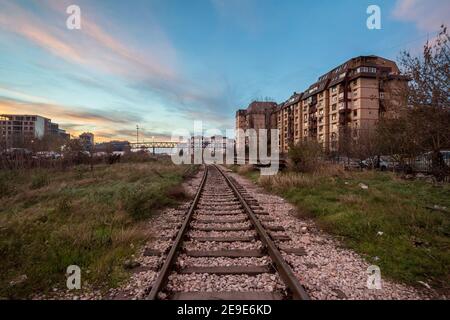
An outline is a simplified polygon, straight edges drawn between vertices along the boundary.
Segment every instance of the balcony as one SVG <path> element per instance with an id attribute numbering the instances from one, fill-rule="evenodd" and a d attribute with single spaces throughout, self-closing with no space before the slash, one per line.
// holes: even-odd
<path id="1" fill-rule="evenodd" d="M 342 125 L 346 125 L 346 124 L 351 122 L 351 118 L 347 116 L 340 116 L 339 119 L 339 124 Z"/>

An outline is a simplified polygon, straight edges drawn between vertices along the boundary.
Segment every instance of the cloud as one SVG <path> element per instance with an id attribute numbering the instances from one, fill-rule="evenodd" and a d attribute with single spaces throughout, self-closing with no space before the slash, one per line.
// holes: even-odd
<path id="1" fill-rule="evenodd" d="M 233 106 L 230 101 L 230 89 L 219 81 L 210 81 L 211 75 L 201 81 L 194 81 L 184 74 L 175 48 L 155 21 L 149 21 L 148 35 L 153 41 L 142 42 L 139 38 L 139 50 L 132 45 L 133 38 L 111 25 L 109 21 L 94 15 L 96 11 L 82 4 L 82 29 L 78 31 L 70 31 L 65 28 L 66 8 L 72 2 L 63 0 L 49 0 L 35 1 L 39 10 L 32 11 L 31 7 L 23 7 L 12 1 L 0 0 L 0 29 L 24 38 L 30 43 L 77 67 L 79 71 L 62 77 L 69 80 L 75 81 L 90 90 L 101 90 L 115 96 L 119 96 L 131 107 L 136 106 L 135 110 L 142 110 L 142 106 L 149 105 L 149 99 L 159 98 L 164 109 L 174 114 L 174 119 L 203 119 L 220 124 Z M 26 99 L 22 96 L 13 96 L 19 100 L 32 101 L 27 105 L 16 101 L 14 107 L 26 108 L 31 113 L 43 112 L 53 118 L 62 118 L 69 123 L 80 123 L 86 122 L 86 126 L 95 126 L 95 119 L 103 123 L 121 123 L 125 125 L 127 120 L 133 123 L 141 122 L 143 117 L 138 117 L 131 112 L 126 113 L 122 120 L 119 114 L 107 110 L 90 112 L 71 111 L 71 106 L 33 99 Z M 116 90 L 108 84 L 100 82 L 96 79 L 83 75 L 83 70 L 99 73 L 116 80 L 115 83 L 123 83 L 123 88 L 135 90 Z M 247 3 L 245 13 L 242 17 L 245 21 L 251 15 L 251 8 Z M 231 13 L 230 4 L 220 10 Z M 173 122 L 160 127 L 173 126 Z M 3 100 L 3 109 L 8 105 Z M 49 23 L 49 21 L 59 21 L 59 23 Z M 9 109 L 13 102 L 9 101 Z M 235 1 L 233 6 L 239 5 Z"/>
<path id="2" fill-rule="evenodd" d="M 130 49 L 128 45 L 108 34 L 98 25 L 89 19 L 87 15 L 82 14 L 82 29 L 74 32 L 65 28 L 64 24 L 50 24 L 35 14 L 10 1 L 0 0 L 2 8 L 0 15 L 0 27 L 24 37 L 36 45 L 48 51 L 54 55 L 68 62 L 91 68 L 99 69 L 104 72 L 134 78 L 146 78 L 150 77 L 158 79 L 176 80 L 177 76 L 173 66 L 177 63 L 171 59 L 165 60 L 152 54 L 147 50 L 145 57 L 141 54 Z M 70 3 L 65 1 L 44 1 L 56 16 L 54 21 L 66 21 L 65 9 Z M 169 53 L 164 57 L 173 57 L 175 51 L 166 40 L 160 42 L 152 41 L 154 51 Z M 160 35 L 156 39 L 164 38 Z"/>
<path id="3" fill-rule="evenodd" d="M 115 112 L 106 112 L 99 110 L 76 106 L 61 105 L 49 103 L 35 102 L 7 97 L 0 95 L 0 113 L 5 114 L 37 114 L 54 119 L 58 122 L 68 122 L 74 125 L 84 126 L 89 125 L 113 125 L 128 124 L 139 120 L 138 116 L 131 113 Z"/>
<path id="4" fill-rule="evenodd" d="M 92 131 L 95 133 L 97 141 L 102 141 L 114 139 L 131 139 L 135 136 L 120 128 L 126 128 L 130 126 L 130 123 L 136 123 L 140 118 L 130 113 L 118 113 L 110 112 L 106 113 L 100 110 L 63 105 L 33 102 L 5 97 L 0 95 L 0 114 L 37 114 L 51 119 L 55 122 L 60 124 L 60 128 L 67 130 L 72 136 L 77 136 L 83 132 Z"/>
<path id="5" fill-rule="evenodd" d="M 441 24 L 444 24 L 450 27 L 450 1 L 446 0 L 429 0 L 425 1 L 421 0 L 397 0 L 393 13 L 393 17 L 401 21 L 416 23 L 417 28 L 423 31 L 433 32 L 438 30 Z"/>

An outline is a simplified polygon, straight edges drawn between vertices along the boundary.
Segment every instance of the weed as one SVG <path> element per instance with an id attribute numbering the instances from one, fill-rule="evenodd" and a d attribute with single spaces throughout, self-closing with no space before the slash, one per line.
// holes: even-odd
<path id="1" fill-rule="evenodd" d="M 145 163 L 121 163 L 113 166 L 98 165 L 88 175 L 86 167 L 72 167 L 63 172 L 55 170 L 38 170 L 18 171 L 13 175 L 0 172 L 0 183 L 6 180 L 7 184 L 0 184 L 0 188 L 14 188 L 2 194 L 2 205 L 0 209 L 0 297 L 11 298 L 26 298 L 35 292 L 46 293 L 56 287 L 65 288 L 65 269 L 72 264 L 80 266 L 83 272 L 83 283 L 86 281 L 100 289 L 106 289 L 119 284 L 129 275 L 122 267 L 123 261 L 129 258 L 149 236 L 146 222 L 142 220 L 160 210 L 163 206 L 174 203 L 173 197 L 179 197 L 183 193 L 175 187 L 182 182 L 182 177 L 187 167 L 173 165 L 170 161 L 156 159 Z M 19 283 L 15 279 L 26 279 Z"/>
<path id="2" fill-rule="evenodd" d="M 36 189 L 40 189 L 50 184 L 49 176 L 45 173 L 43 171 L 32 176 L 30 188 L 31 189 L 35 190 Z"/>
<path id="3" fill-rule="evenodd" d="M 386 276 L 414 285 L 421 281 L 433 284 L 438 288 L 444 288 L 448 285 L 450 258 L 450 216 L 446 213 L 425 209 L 430 205 L 450 206 L 450 185 L 444 185 L 437 187 L 422 181 L 404 181 L 389 173 L 369 172 L 345 172 L 335 167 L 331 166 L 321 168 L 310 173 L 285 172 L 272 177 L 260 177 L 259 184 L 269 191 L 279 194 L 297 206 L 299 212 L 312 218 L 326 231 L 343 239 L 348 246 L 367 257 L 370 263 L 373 257 L 379 257 L 378 264 Z M 365 191 L 359 186 L 360 182 L 369 186 Z"/>

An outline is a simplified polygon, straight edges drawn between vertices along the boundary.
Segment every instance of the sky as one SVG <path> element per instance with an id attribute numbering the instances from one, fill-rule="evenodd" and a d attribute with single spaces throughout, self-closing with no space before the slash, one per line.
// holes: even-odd
<path id="1" fill-rule="evenodd" d="M 97 141 L 124 139 L 134 141 L 138 123 L 142 139 L 168 140 L 175 129 L 193 129 L 193 121 L 202 121 L 204 128 L 233 129 L 235 112 L 257 99 L 271 99 L 278 102 L 286 101 L 293 92 L 302 92 L 320 76 L 352 57 L 372 54 L 395 60 L 403 49 L 418 54 L 425 41 L 434 37 L 442 24 L 450 25 L 450 1 L 446 0 L 310 0 L 127 0 L 0 0 L 0 113 L 39 114 L 50 118 L 73 135 L 88 131 L 95 133 Z M 81 30 L 71 30 L 66 27 L 66 8 L 77 4 L 81 10 Z M 374 4 L 381 8 L 381 30 L 369 30 L 366 25 L 368 6 Z"/>

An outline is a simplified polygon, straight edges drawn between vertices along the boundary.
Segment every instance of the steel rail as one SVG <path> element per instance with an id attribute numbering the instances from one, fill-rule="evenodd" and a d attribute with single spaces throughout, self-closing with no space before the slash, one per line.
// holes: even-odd
<path id="1" fill-rule="evenodd" d="M 163 288 L 166 284 L 168 279 L 169 274 L 178 255 L 180 247 L 183 241 L 185 235 L 189 227 L 194 212 L 198 204 L 201 195 L 203 191 L 208 174 L 208 166 L 205 166 L 205 169 L 203 177 L 196 194 L 187 214 L 183 223 L 167 256 L 164 264 L 161 269 L 155 282 L 152 287 L 150 292 L 146 298 L 146 300 L 155 300 L 158 298 L 158 294 Z"/>
<path id="2" fill-rule="evenodd" d="M 291 291 L 294 300 L 310 300 L 309 296 L 292 271 L 292 270 L 287 264 L 281 254 L 276 245 L 270 237 L 265 229 L 251 208 L 238 190 L 235 185 L 218 166 L 214 165 L 216 169 L 220 172 L 237 197 L 247 213 L 259 236 L 261 241 L 266 245 L 268 253 L 275 265 L 275 267 L 281 278 Z"/>

